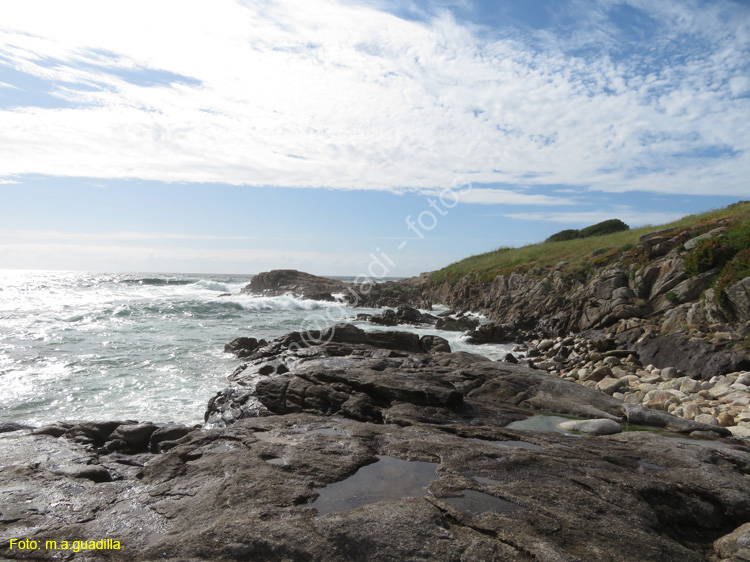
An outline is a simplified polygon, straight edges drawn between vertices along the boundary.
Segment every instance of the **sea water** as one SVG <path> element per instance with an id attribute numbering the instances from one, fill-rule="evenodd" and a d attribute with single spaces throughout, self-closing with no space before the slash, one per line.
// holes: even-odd
<path id="1" fill-rule="evenodd" d="M 0 421 L 16 421 L 36 425 L 59 420 L 91 420 L 114 419 L 201 424 L 208 399 L 227 385 L 226 378 L 242 361 L 223 351 L 224 343 L 241 336 L 271 339 L 292 331 L 329 325 L 338 321 L 349 321 L 364 329 L 398 329 L 424 334 L 435 333 L 448 339 L 453 350 L 476 351 L 497 359 L 509 350 L 509 346 L 469 346 L 460 333 L 406 326 L 383 328 L 356 321 L 357 314 L 380 312 L 372 309 L 353 308 L 338 302 L 306 300 L 291 295 L 268 297 L 240 294 L 240 290 L 249 283 L 252 275 L 160 274 L 108 274 L 75 272 L 0 270 Z"/>

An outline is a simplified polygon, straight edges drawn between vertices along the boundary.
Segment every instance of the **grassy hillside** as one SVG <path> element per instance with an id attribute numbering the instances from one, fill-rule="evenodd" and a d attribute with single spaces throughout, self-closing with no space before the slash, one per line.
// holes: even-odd
<path id="1" fill-rule="evenodd" d="M 515 248 L 500 248 L 494 251 L 470 257 L 445 267 L 431 275 L 432 281 L 453 283 L 471 273 L 479 280 L 488 281 L 500 274 L 506 274 L 516 271 L 527 271 L 535 267 L 551 267 L 562 261 L 568 262 L 567 273 L 574 274 L 605 265 L 615 259 L 622 258 L 631 262 L 648 258 L 640 254 L 636 245 L 644 234 L 659 230 L 710 229 L 710 224 L 716 220 L 728 218 L 734 219 L 731 229 L 733 238 L 740 250 L 747 250 L 750 246 L 750 201 L 743 201 L 721 209 L 695 215 L 690 215 L 668 224 L 638 228 L 606 235 L 555 242 L 546 242 Z M 742 262 L 734 276 L 741 275 L 745 266 Z M 731 264 L 737 270 L 738 264 Z"/>

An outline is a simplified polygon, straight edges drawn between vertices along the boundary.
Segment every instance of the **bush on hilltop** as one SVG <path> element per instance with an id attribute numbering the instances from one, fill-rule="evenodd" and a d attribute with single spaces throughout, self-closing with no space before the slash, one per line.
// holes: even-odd
<path id="1" fill-rule="evenodd" d="M 575 239 L 580 237 L 580 231 L 576 229 L 566 229 L 550 236 L 545 242 L 555 242 L 571 240 Z"/>
<path id="2" fill-rule="evenodd" d="M 558 242 L 593 236 L 599 236 L 629 230 L 629 225 L 618 219 L 611 219 L 592 225 L 580 230 L 572 229 L 567 229 L 554 234 L 547 239 L 546 242 Z"/>
<path id="3" fill-rule="evenodd" d="M 585 238 L 591 236 L 599 236 L 629 230 L 629 225 L 618 219 L 610 219 L 585 228 L 580 231 L 580 237 Z"/>

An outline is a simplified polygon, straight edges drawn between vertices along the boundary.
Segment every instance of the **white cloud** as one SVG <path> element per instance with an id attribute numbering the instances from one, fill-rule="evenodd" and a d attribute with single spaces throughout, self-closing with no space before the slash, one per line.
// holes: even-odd
<path id="1" fill-rule="evenodd" d="M 733 96 L 741 96 L 750 93 L 750 77 L 746 76 L 733 76 L 729 81 L 729 87 Z"/>
<path id="2" fill-rule="evenodd" d="M 0 185 L 20 184 L 20 182 L 15 180 L 5 179 L 0 179 Z"/>
<path id="3" fill-rule="evenodd" d="M 604 191 L 639 191 L 746 196 L 750 174 L 750 129 L 738 126 L 750 112 L 746 76 L 748 47 L 741 18 L 722 23 L 719 6 L 687 7 L 676 1 L 658 4 L 632 1 L 661 22 L 664 41 L 707 36 L 712 48 L 659 67 L 660 61 L 626 60 L 614 63 L 608 54 L 575 56 L 566 53 L 571 46 L 613 41 L 600 10 L 590 12 L 599 34 L 554 37 L 547 31 L 546 50 L 539 52 L 518 36 L 486 38 L 445 13 L 425 23 L 403 20 L 374 8 L 333 1 L 280 0 L 276 2 L 171 0 L 122 2 L 27 0 L 0 3 L 0 55 L 18 69 L 58 85 L 53 94 L 73 107 L 0 109 L 0 175 L 34 174 L 344 189 L 433 189 L 448 185 L 459 175 L 472 182 L 532 185 L 581 185 Z M 562 200 L 499 190 L 476 191 L 467 202 L 520 204 L 553 203 Z M 120 75 L 143 68 L 169 72 L 199 81 L 147 87 Z M 726 158 L 708 158 L 716 150 L 726 152 Z M 601 1 L 602 11 L 613 3 Z"/>
<path id="4" fill-rule="evenodd" d="M 224 241 L 270 240 L 270 237 L 202 235 L 195 235 L 176 233 L 157 233 L 141 232 L 85 233 L 50 231 L 30 230 L 4 231 L 0 230 L 0 239 L 11 240 L 18 242 L 24 242 L 44 240 L 57 242 L 74 240 L 83 242 L 88 241 L 96 242 L 105 240 L 110 241 L 191 240 Z"/>
<path id="5" fill-rule="evenodd" d="M 618 208 L 613 210 L 605 210 L 561 212 L 517 213 L 504 214 L 505 217 L 515 219 L 563 223 L 568 224 L 584 224 L 588 225 L 616 218 L 621 220 L 632 227 L 663 224 L 677 220 L 685 215 L 673 212 L 651 211 L 640 211 L 633 209 Z"/>
<path id="6" fill-rule="evenodd" d="M 553 197 L 540 194 L 528 194 L 509 190 L 481 188 L 474 188 L 462 194 L 461 190 L 456 191 L 459 201 L 464 203 L 494 205 L 495 204 L 518 205 L 572 205 L 576 203 L 572 200 L 559 197 Z M 444 199 L 448 202 L 448 206 L 452 205 L 454 199 L 449 195 L 445 195 Z M 431 192 L 428 194 L 438 196 L 441 192 Z"/>

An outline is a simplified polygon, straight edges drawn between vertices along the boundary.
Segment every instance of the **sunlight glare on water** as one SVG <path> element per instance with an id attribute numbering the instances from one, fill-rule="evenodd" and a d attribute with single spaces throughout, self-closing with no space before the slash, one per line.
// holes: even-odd
<path id="1" fill-rule="evenodd" d="M 310 315 L 354 322 L 365 330 L 383 329 L 355 320 L 357 313 L 380 311 L 346 307 L 336 303 L 300 299 L 293 296 L 265 297 L 238 294 L 253 276 L 245 275 L 131 274 L 98 274 L 74 272 L 0 270 L 0 420 L 38 424 L 61 420 L 129 419 L 154 422 L 201 423 L 209 398 L 227 385 L 226 378 L 241 361 L 223 352 L 224 344 L 241 335 L 269 339 L 309 326 Z M 508 346 L 486 346 L 481 349 L 467 345 L 460 333 L 438 332 L 449 340 L 454 350 L 480 351 L 494 359 L 508 351 Z M 422 334 L 435 333 L 435 329 L 400 326 L 392 329 L 406 330 Z"/>

